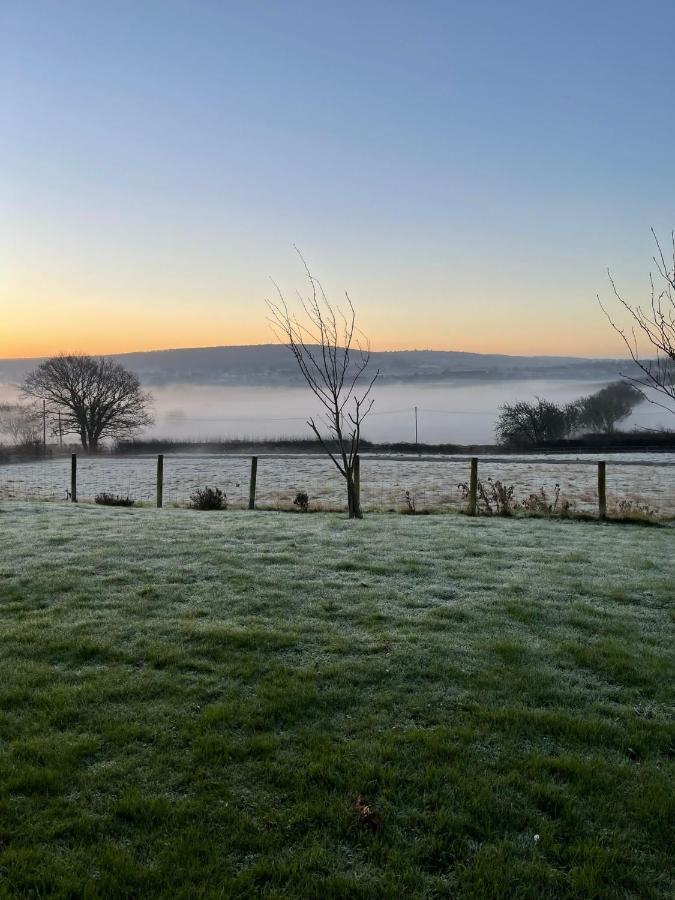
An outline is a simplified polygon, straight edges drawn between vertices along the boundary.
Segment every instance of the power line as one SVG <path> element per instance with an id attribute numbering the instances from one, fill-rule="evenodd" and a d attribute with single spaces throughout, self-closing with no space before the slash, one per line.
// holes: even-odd
<path id="1" fill-rule="evenodd" d="M 435 409 L 419 408 L 419 412 L 423 412 L 437 414 L 460 415 L 472 415 L 493 416 L 496 414 L 492 411 L 468 410 L 447 410 Z"/>
<path id="2" fill-rule="evenodd" d="M 226 422 L 230 421 L 234 422 L 243 421 L 306 421 L 306 416 L 285 417 L 258 415 L 252 416 L 243 416 L 235 417 L 231 416 L 211 417 L 175 415 L 167 412 L 163 417 L 178 423 L 187 421 L 212 422 Z"/>

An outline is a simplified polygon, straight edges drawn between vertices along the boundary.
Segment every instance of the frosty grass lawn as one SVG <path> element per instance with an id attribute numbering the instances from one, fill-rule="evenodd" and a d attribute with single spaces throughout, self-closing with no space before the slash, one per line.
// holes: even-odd
<path id="1" fill-rule="evenodd" d="M 0 512 L 0 896 L 187 897 L 670 897 L 673 887 L 669 856 L 673 831 L 672 627 L 674 529 L 575 522 L 373 515 L 356 524 L 334 515 L 130 510 L 5 503 Z M 354 803 L 361 793 L 382 823 L 374 831 L 360 823 Z"/>

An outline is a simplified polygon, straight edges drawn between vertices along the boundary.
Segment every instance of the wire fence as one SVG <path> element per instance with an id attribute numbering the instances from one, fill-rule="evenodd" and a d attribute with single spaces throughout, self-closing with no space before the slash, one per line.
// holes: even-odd
<path id="1" fill-rule="evenodd" d="M 510 492 L 510 506 L 545 511 L 548 507 L 586 514 L 599 512 L 597 457 L 512 457 L 504 455 L 478 458 L 479 512 L 501 492 Z M 447 512 L 466 509 L 470 477 L 469 457 L 363 455 L 361 459 L 361 501 L 364 511 Z M 345 483 L 329 458 L 318 455 L 278 455 L 258 456 L 254 506 L 269 509 L 293 509 L 297 493 L 306 493 L 312 510 L 345 510 L 346 504 Z M 664 454 L 655 457 L 607 458 L 606 503 L 609 515 L 644 515 L 664 519 L 675 519 L 675 456 Z M 226 496 L 228 508 L 247 508 L 250 500 L 251 456 L 216 454 L 170 454 L 163 459 L 162 497 L 164 506 L 187 507 L 195 490 L 206 487 L 220 488 Z M 76 495 L 78 502 L 92 503 L 103 493 L 129 498 L 139 505 L 157 504 L 157 457 L 145 455 L 136 457 L 82 456 L 76 459 Z M 72 471 L 69 457 L 35 462 L 0 465 L 0 500 L 38 500 L 67 502 L 72 499 Z M 481 503 L 481 489 L 486 503 Z"/>

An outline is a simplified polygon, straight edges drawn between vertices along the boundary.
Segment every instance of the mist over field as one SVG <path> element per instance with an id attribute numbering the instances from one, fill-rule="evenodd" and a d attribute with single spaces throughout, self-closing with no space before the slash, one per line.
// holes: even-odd
<path id="1" fill-rule="evenodd" d="M 494 426 L 500 403 L 542 396 L 564 403 L 593 392 L 607 382 L 585 382 L 548 379 L 530 379 L 499 382 L 442 384 L 434 383 L 379 385 L 374 389 L 375 405 L 364 426 L 364 436 L 370 441 L 414 441 L 414 407 L 418 406 L 418 436 L 422 443 L 491 443 L 494 439 Z M 176 384 L 153 388 L 155 423 L 146 433 L 151 436 L 181 439 L 216 439 L 220 437 L 310 437 L 307 416 L 320 414 L 319 404 L 307 388 Z M 643 403 L 634 412 L 623 427 L 659 427 L 666 423 L 668 413 Z"/>
<path id="2" fill-rule="evenodd" d="M 616 379 L 629 365 L 624 361 L 567 357 L 531 357 L 440 351 L 373 352 L 372 365 L 381 372 L 373 392 L 375 404 L 363 430 L 367 439 L 375 441 L 413 441 L 415 436 L 414 408 L 418 407 L 418 436 L 422 443 L 485 443 L 494 440 L 494 426 L 500 404 L 539 396 L 561 403 L 570 402 Z M 136 373 L 153 395 L 155 422 L 144 434 L 153 437 L 197 440 L 240 437 L 264 438 L 308 436 L 307 418 L 320 412 L 318 403 L 304 384 L 289 349 L 279 344 L 244 347 L 218 347 L 125 354 L 113 357 Z M 17 399 L 17 385 L 40 360 L 0 360 L 0 403 Z M 660 427 L 669 423 L 667 412 L 643 402 L 623 425 L 624 429 Z"/>

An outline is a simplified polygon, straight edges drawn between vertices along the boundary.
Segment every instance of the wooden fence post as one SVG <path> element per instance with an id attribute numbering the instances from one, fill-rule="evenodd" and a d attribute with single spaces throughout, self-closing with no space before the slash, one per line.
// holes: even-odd
<path id="1" fill-rule="evenodd" d="M 252 456 L 251 461 L 248 510 L 255 510 L 256 489 L 258 456 Z"/>
<path id="2" fill-rule="evenodd" d="M 477 513 L 477 499 L 478 477 L 478 457 L 472 457 L 470 461 L 470 475 L 469 498 L 468 514 L 474 517 Z"/>
<path id="3" fill-rule="evenodd" d="M 70 498 L 72 503 L 77 503 L 77 454 L 71 454 L 71 481 Z"/>
<path id="4" fill-rule="evenodd" d="M 361 486 L 360 469 L 360 457 L 357 453 L 354 458 L 353 465 L 353 472 L 354 494 L 355 505 L 357 509 L 360 509 L 360 490 Z"/>
<path id="5" fill-rule="evenodd" d="M 164 459 L 163 454 L 159 454 L 157 458 L 156 492 L 156 504 L 157 508 L 162 508 L 163 504 L 163 461 Z"/>
<path id="6" fill-rule="evenodd" d="M 598 464 L 598 509 L 599 517 L 602 521 L 607 518 L 606 485 L 606 462 L 601 460 Z"/>

